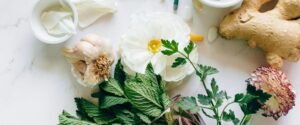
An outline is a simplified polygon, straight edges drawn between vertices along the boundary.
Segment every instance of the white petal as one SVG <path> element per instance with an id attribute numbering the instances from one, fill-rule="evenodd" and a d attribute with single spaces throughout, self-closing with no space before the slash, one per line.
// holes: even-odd
<path id="1" fill-rule="evenodd" d="M 154 72 L 155 74 L 159 74 L 165 69 L 167 61 L 165 55 L 162 54 L 162 53 L 159 53 L 155 54 L 152 58 L 151 63 L 153 66 Z"/>
<path id="2" fill-rule="evenodd" d="M 130 68 L 132 70 L 139 73 L 145 73 L 146 68 L 149 63 L 150 63 L 151 57 L 152 56 L 151 53 L 148 52 L 143 50 L 135 49 L 137 50 L 131 50 L 123 51 L 122 57 L 124 64 Z"/>
<path id="3" fill-rule="evenodd" d="M 95 22 L 97 19 L 107 14 L 112 13 L 116 11 L 116 1 L 114 0 L 72 0 L 76 7 L 78 12 L 79 24 L 80 27 L 84 28 Z"/>

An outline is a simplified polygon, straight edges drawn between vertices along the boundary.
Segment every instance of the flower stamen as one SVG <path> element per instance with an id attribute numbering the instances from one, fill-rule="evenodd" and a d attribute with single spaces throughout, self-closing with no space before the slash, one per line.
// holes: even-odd
<path id="1" fill-rule="evenodd" d="M 154 54 L 160 51 L 161 47 L 161 41 L 158 39 L 154 39 L 148 42 L 148 50 Z"/>

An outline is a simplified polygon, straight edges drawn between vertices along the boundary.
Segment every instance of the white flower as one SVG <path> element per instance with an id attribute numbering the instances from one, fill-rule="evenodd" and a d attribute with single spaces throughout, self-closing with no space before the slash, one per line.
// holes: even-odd
<path id="1" fill-rule="evenodd" d="M 187 46 L 190 40 L 190 36 L 191 32 L 189 26 L 181 19 L 175 15 L 170 13 L 142 13 L 134 16 L 128 32 L 124 35 L 120 44 L 120 50 L 123 66 L 124 64 L 125 69 L 140 73 L 144 73 L 147 66 L 150 62 L 153 66 L 155 74 L 160 74 L 165 81 L 170 82 L 177 82 L 181 80 L 194 71 L 192 65 L 188 64 L 183 65 L 176 68 L 172 68 L 171 66 L 175 59 L 181 55 L 175 54 L 171 56 L 165 56 L 160 51 L 164 49 L 160 40 L 163 39 L 170 40 L 174 40 L 179 43 L 179 50 L 182 51 L 185 46 Z M 197 49 L 195 48 L 191 54 L 190 57 L 193 63 L 196 63 L 198 59 Z"/>

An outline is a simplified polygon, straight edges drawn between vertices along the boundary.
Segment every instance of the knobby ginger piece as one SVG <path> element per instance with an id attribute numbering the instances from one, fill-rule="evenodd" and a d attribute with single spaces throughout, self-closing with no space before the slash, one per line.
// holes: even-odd
<path id="1" fill-rule="evenodd" d="M 110 73 L 111 69 L 111 65 L 112 65 L 114 60 L 114 56 L 112 47 L 110 43 L 107 39 L 100 37 L 94 34 L 91 34 L 84 37 L 76 44 L 74 48 L 65 48 L 64 51 L 64 55 L 67 59 L 71 65 L 73 75 L 76 77 L 78 82 L 84 86 L 87 86 L 92 87 L 100 83 L 104 80 L 108 80 Z"/>
<path id="2" fill-rule="evenodd" d="M 284 59 L 295 62 L 299 60 L 300 56 L 300 4 L 300 0 L 279 0 L 275 8 L 269 11 L 265 12 L 259 12 L 260 6 L 272 0 L 244 0 L 242 6 L 238 9 L 232 12 L 226 16 L 221 23 L 219 31 L 221 35 L 225 38 L 230 39 L 241 39 L 248 40 L 248 43 L 251 48 L 259 47 L 265 51 L 267 63 L 276 68 L 281 68 L 283 64 Z"/>

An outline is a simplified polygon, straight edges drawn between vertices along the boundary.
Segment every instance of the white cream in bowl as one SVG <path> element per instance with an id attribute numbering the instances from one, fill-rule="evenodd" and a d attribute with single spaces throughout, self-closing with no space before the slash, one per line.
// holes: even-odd
<path id="1" fill-rule="evenodd" d="M 78 24 L 78 16 L 77 11 L 74 5 L 68 0 L 40 0 L 34 7 L 31 19 L 31 27 L 36 38 L 43 42 L 51 44 L 55 44 L 63 42 L 70 38 L 75 32 L 76 31 L 76 27 Z"/>

